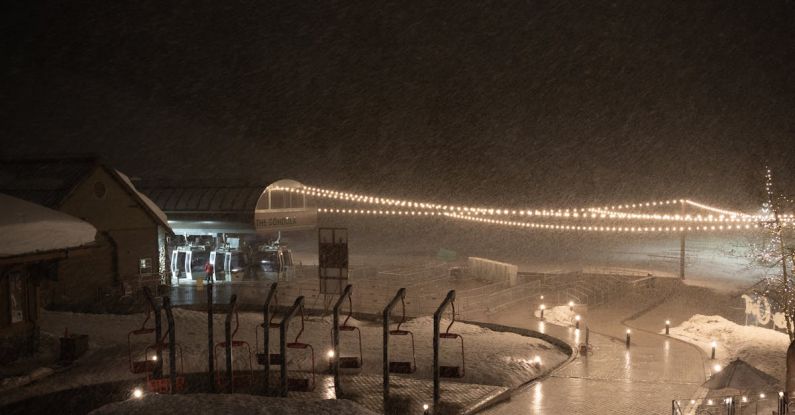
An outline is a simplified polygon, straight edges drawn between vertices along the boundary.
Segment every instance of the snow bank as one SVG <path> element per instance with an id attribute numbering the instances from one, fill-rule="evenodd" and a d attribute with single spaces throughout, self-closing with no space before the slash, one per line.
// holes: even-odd
<path id="1" fill-rule="evenodd" d="M 302 415 L 306 414 L 329 415 L 345 414 L 350 415 L 374 415 L 374 413 L 351 401 L 342 399 L 336 400 L 305 400 L 283 399 L 240 394 L 208 394 L 168 395 L 146 394 L 140 399 L 132 398 L 127 400 L 106 405 L 91 412 L 92 415 L 119 414 L 138 414 L 145 415 L 160 413 L 193 415 L 198 414 L 235 414 L 286 415 Z"/>
<path id="2" fill-rule="evenodd" d="M 697 314 L 678 326 L 670 328 L 670 336 L 692 343 L 703 349 L 709 357 L 711 353 L 711 342 L 716 340 L 716 361 L 725 367 L 732 359 L 739 358 L 760 370 L 778 379 L 784 379 L 786 360 L 786 352 L 790 342 L 786 334 L 770 329 L 760 327 L 739 325 L 720 316 L 708 316 Z"/>
<path id="3" fill-rule="evenodd" d="M 544 311 L 544 321 L 548 323 L 563 326 L 569 326 L 574 325 L 575 321 L 576 312 L 570 310 L 568 306 L 564 305 L 550 308 Z M 535 317 L 540 318 L 540 310 L 536 310 L 534 313 Z"/>
<path id="4" fill-rule="evenodd" d="M 26 254 L 78 247 L 94 242 L 96 230 L 91 224 L 66 214 L 4 194 L 0 194 L 0 232 L 3 236 L 0 240 L 0 257 Z"/>

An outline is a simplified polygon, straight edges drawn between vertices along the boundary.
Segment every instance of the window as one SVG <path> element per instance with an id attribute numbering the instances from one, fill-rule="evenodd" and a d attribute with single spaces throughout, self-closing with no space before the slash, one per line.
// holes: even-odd
<path id="1" fill-rule="evenodd" d="M 139 259 L 139 274 L 150 274 L 154 272 L 152 258 L 143 258 Z"/>

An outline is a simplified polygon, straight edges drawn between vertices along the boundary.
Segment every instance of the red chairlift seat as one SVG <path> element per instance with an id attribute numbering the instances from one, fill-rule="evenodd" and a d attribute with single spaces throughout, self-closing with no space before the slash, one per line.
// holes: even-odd
<path id="1" fill-rule="evenodd" d="M 465 374 L 465 354 L 463 337 L 459 334 L 450 332 L 451 327 L 455 321 L 455 307 L 454 302 L 451 303 L 452 315 L 452 319 L 445 332 L 439 334 L 440 340 L 444 339 L 451 340 L 459 339 L 461 346 L 461 361 L 460 365 L 439 365 L 439 373 L 440 377 L 449 378 L 462 378 Z"/>
<path id="2" fill-rule="evenodd" d="M 363 364 L 363 355 L 361 331 L 358 327 L 347 324 L 352 315 L 352 301 L 349 295 L 348 299 L 349 301 L 349 312 L 346 318 L 338 328 L 340 332 L 354 332 L 357 334 L 359 351 L 358 356 L 345 356 L 341 351 L 338 359 L 339 369 L 357 370 L 362 368 Z"/>
<path id="3" fill-rule="evenodd" d="M 128 333 L 128 356 L 129 366 L 131 373 L 136 374 L 153 371 L 154 367 L 154 361 L 146 359 L 146 350 L 144 350 L 144 356 L 143 360 L 135 360 L 134 355 L 131 338 L 134 336 L 139 336 L 150 335 L 155 332 L 155 328 L 146 327 L 146 324 L 149 320 L 151 316 L 151 309 L 147 309 L 147 315 L 140 329 L 133 330 Z"/>
<path id="4" fill-rule="evenodd" d="M 239 327 L 239 315 L 236 306 L 233 311 L 235 315 L 236 323 L 234 331 L 231 334 L 231 340 L 228 345 L 226 341 L 219 342 L 215 345 L 214 352 L 215 362 L 216 384 L 223 389 L 227 374 L 225 370 L 219 370 L 218 363 L 219 349 L 231 347 L 234 365 L 234 359 L 235 349 L 240 350 L 244 350 L 244 362 L 247 355 L 248 369 L 244 369 L 232 370 L 232 382 L 231 386 L 233 389 L 242 388 L 246 388 L 252 386 L 254 381 L 252 359 L 252 350 L 248 342 L 234 339 Z"/>
<path id="5" fill-rule="evenodd" d="M 410 338 L 411 348 L 411 357 L 407 360 L 392 360 L 390 355 L 389 368 L 389 373 L 410 374 L 416 372 L 416 355 L 415 342 L 413 332 L 406 330 L 401 330 L 400 327 L 406 320 L 405 309 L 405 301 L 401 297 L 402 311 L 402 317 L 395 330 L 390 330 L 389 332 L 390 336 L 407 336 Z"/>
<path id="6" fill-rule="evenodd" d="M 152 371 L 147 372 L 147 384 L 150 392 L 159 394 L 180 393 L 185 390 L 186 383 L 186 379 L 184 375 L 184 365 L 182 348 L 180 344 L 175 344 L 179 358 L 179 367 L 176 378 L 176 391 L 171 391 L 170 374 L 164 372 L 161 378 L 154 378 Z M 155 356 L 158 349 L 162 350 L 168 350 L 169 344 L 163 341 L 168 333 L 167 331 L 163 338 L 158 344 L 148 346 L 145 353 L 147 358 L 149 357 L 149 352 L 153 350 Z M 164 368 L 170 367 L 164 364 Z"/>
<path id="7" fill-rule="evenodd" d="M 289 375 L 301 372 L 300 368 L 292 370 L 288 370 L 288 377 L 287 379 L 288 389 L 298 391 L 306 392 L 314 390 L 316 382 L 315 381 L 315 356 L 314 349 L 311 344 L 302 342 L 301 343 L 300 338 L 304 330 L 304 325 L 305 319 L 303 305 L 301 305 L 301 328 L 295 338 L 294 342 L 285 344 L 288 349 L 301 350 L 306 350 L 309 352 L 311 367 L 308 376 L 297 377 Z"/>

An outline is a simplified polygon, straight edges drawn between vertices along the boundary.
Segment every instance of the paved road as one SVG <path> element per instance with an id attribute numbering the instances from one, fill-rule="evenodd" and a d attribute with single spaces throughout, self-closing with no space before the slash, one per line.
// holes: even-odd
<path id="1" fill-rule="evenodd" d="M 704 359 L 700 352 L 690 345 L 658 335 L 634 330 L 631 337 L 631 346 L 628 350 L 625 345 L 625 326 L 621 325 L 621 315 L 630 315 L 631 311 L 613 309 L 609 311 L 595 311 L 584 316 L 591 328 L 590 340 L 594 353 L 579 357 L 541 381 L 518 390 L 508 402 L 496 406 L 483 413 L 488 414 L 670 414 L 670 399 L 693 396 L 701 383 L 705 381 Z M 522 311 L 512 311 L 492 315 L 489 320 L 497 323 L 540 330 L 540 322 L 532 316 L 528 304 Z M 573 343 L 581 341 L 575 329 L 543 324 L 545 332 Z"/>

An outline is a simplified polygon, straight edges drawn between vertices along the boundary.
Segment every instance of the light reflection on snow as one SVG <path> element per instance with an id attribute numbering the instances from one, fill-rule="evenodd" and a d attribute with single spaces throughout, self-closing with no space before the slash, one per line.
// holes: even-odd
<path id="1" fill-rule="evenodd" d="M 533 398 L 533 405 L 534 413 L 540 413 L 542 406 L 543 394 L 542 387 L 543 387 L 542 383 L 538 383 L 534 389 Z"/>

